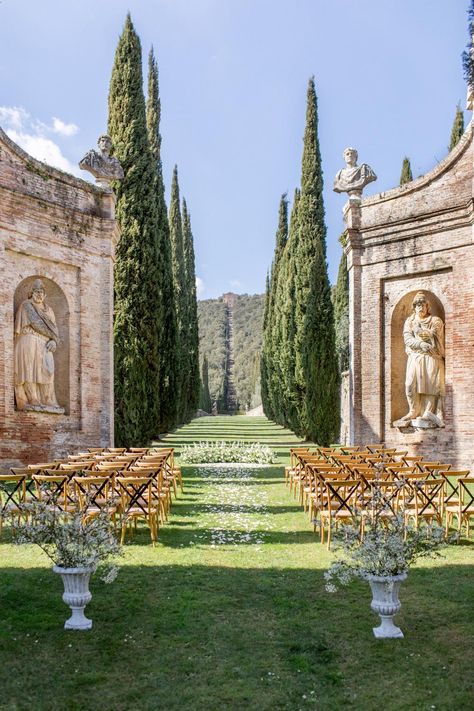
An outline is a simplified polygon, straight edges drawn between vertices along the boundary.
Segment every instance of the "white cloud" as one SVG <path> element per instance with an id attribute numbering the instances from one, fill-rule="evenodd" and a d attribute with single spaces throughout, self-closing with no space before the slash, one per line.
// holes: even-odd
<path id="1" fill-rule="evenodd" d="M 232 279 L 229 283 L 232 288 L 235 289 L 241 288 L 243 286 L 241 282 L 240 281 L 236 279 Z"/>
<path id="2" fill-rule="evenodd" d="M 73 123 L 66 123 L 57 117 L 53 117 L 53 123 L 52 130 L 56 133 L 67 137 L 75 135 L 79 130 L 78 126 Z"/>
<path id="3" fill-rule="evenodd" d="M 77 176 L 81 175 L 79 168 L 70 162 L 63 154 L 59 145 L 47 135 L 54 132 L 62 137 L 69 137 L 78 132 L 78 128 L 74 123 L 69 124 L 54 116 L 51 126 L 35 119 L 22 107 L 16 107 L 0 106 L 0 122 L 9 137 L 28 153 L 35 158 L 52 166 Z"/>
<path id="4" fill-rule="evenodd" d="M 197 297 L 200 298 L 203 294 L 205 291 L 205 285 L 203 281 L 200 277 L 196 276 L 196 289 Z"/>

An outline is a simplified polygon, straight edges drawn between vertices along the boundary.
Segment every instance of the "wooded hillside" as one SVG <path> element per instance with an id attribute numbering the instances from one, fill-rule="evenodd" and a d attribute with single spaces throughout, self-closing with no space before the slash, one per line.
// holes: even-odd
<path id="1" fill-rule="evenodd" d="M 261 405 L 260 384 L 260 354 L 262 342 L 262 331 L 264 295 L 238 295 L 235 300 L 233 315 L 233 343 L 234 347 L 233 358 L 234 362 L 233 379 L 240 411 Z M 217 401 L 218 411 L 222 412 L 226 410 L 225 394 L 226 364 L 229 355 L 226 351 L 227 323 L 227 312 L 226 305 L 222 298 L 198 301 L 199 337 L 199 348 L 201 364 L 205 354 L 207 356 L 209 369 L 209 388 L 212 402 Z"/>

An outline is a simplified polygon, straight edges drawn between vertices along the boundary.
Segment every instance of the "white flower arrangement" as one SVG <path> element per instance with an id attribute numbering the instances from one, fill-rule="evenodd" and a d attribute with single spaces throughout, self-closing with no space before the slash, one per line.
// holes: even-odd
<path id="1" fill-rule="evenodd" d="M 191 446 L 184 447 L 181 451 L 181 461 L 185 463 L 220 463 L 271 464 L 275 463 L 274 456 L 270 447 L 259 443 L 247 443 L 242 441 L 226 442 L 209 442 L 195 443 Z"/>
<path id="2" fill-rule="evenodd" d="M 366 513 L 358 512 L 353 523 L 345 524 L 332 535 L 335 542 L 336 559 L 324 574 L 327 592 L 336 592 L 338 588 L 346 586 L 355 578 L 366 579 L 370 576 L 388 577 L 407 573 L 411 565 L 417 560 L 424 557 L 435 557 L 441 555 L 441 548 L 452 541 L 445 539 L 443 527 L 433 524 L 417 529 L 414 525 L 406 521 L 402 510 L 388 515 L 386 503 L 375 485 L 373 496 L 364 509 Z"/>
<path id="3" fill-rule="evenodd" d="M 63 568 L 90 568 L 94 572 L 100 567 L 102 581 L 106 583 L 112 582 L 117 577 L 118 567 L 109 560 L 123 555 L 123 550 L 113 532 L 109 513 L 104 509 L 92 517 L 86 518 L 80 511 L 72 512 L 61 511 L 58 506 L 50 503 L 36 502 L 24 506 L 29 514 L 29 518 L 17 527 L 13 540 L 17 544 L 37 544 L 56 565 Z"/>

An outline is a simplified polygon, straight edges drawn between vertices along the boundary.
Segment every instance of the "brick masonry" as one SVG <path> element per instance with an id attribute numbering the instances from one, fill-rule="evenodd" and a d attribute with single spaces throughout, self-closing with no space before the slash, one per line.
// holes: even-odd
<path id="1" fill-rule="evenodd" d="M 351 364 L 349 380 L 350 421 L 348 425 L 351 443 L 383 442 L 435 460 L 450 462 L 456 467 L 471 468 L 474 463 L 474 257 L 473 231 L 474 126 L 472 121 L 460 142 L 438 166 L 426 175 L 399 188 L 367 198 L 358 206 L 345 205 L 350 293 L 350 324 Z M 446 325 L 446 377 L 445 428 L 425 431 L 402 431 L 392 426 L 392 421 L 408 411 L 403 384 L 406 359 L 401 331 L 414 291 L 427 290 Z"/>
<path id="2" fill-rule="evenodd" d="M 115 246 L 119 235 L 114 215 L 115 200 L 112 193 L 41 163 L 25 153 L 0 130 L 0 330 L 0 467 L 5 470 L 8 466 L 46 460 L 90 446 L 107 446 L 113 443 L 113 271 Z M 64 415 L 15 411 L 13 380 L 13 340 L 14 302 L 22 299 L 27 283 L 34 277 L 40 277 L 45 281 L 47 301 L 53 307 L 60 330 L 61 343 L 55 355 L 56 390 L 59 402 L 67 409 Z"/>

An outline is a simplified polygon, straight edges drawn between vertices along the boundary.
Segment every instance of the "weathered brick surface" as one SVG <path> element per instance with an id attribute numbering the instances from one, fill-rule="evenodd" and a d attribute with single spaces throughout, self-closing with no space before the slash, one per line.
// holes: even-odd
<path id="1" fill-rule="evenodd" d="M 112 194 L 41 163 L 27 155 L 0 130 L 0 443 L 0 466 L 44 460 L 89 446 L 111 445 L 113 434 L 113 353 L 112 349 L 113 283 L 114 251 L 119 232 L 114 218 L 114 199 Z M 16 287 L 25 279 L 34 275 L 55 281 L 67 299 L 69 352 L 66 414 L 57 416 L 15 411 L 13 383 L 13 306 Z"/>
<path id="2" fill-rule="evenodd" d="M 383 442 L 463 467 L 472 467 L 474 460 L 474 303 L 473 185 L 474 171 L 473 123 L 471 123 L 459 145 L 430 173 L 400 188 L 365 199 L 359 208 L 350 208 L 345 218 L 350 229 L 347 249 L 350 280 L 350 316 L 351 362 L 350 383 L 351 439 L 352 443 Z M 395 307 L 406 294 L 423 289 L 435 295 L 442 304 L 446 326 L 446 428 L 424 432 L 402 432 L 392 426 L 394 410 L 408 409 L 402 385 L 393 375 L 395 371 L 404 371 L 404 364 L 392 362 L 394 358 L 406 358 L 394 339 L 401 339 L 401 324 L 393 323 Z"/>

